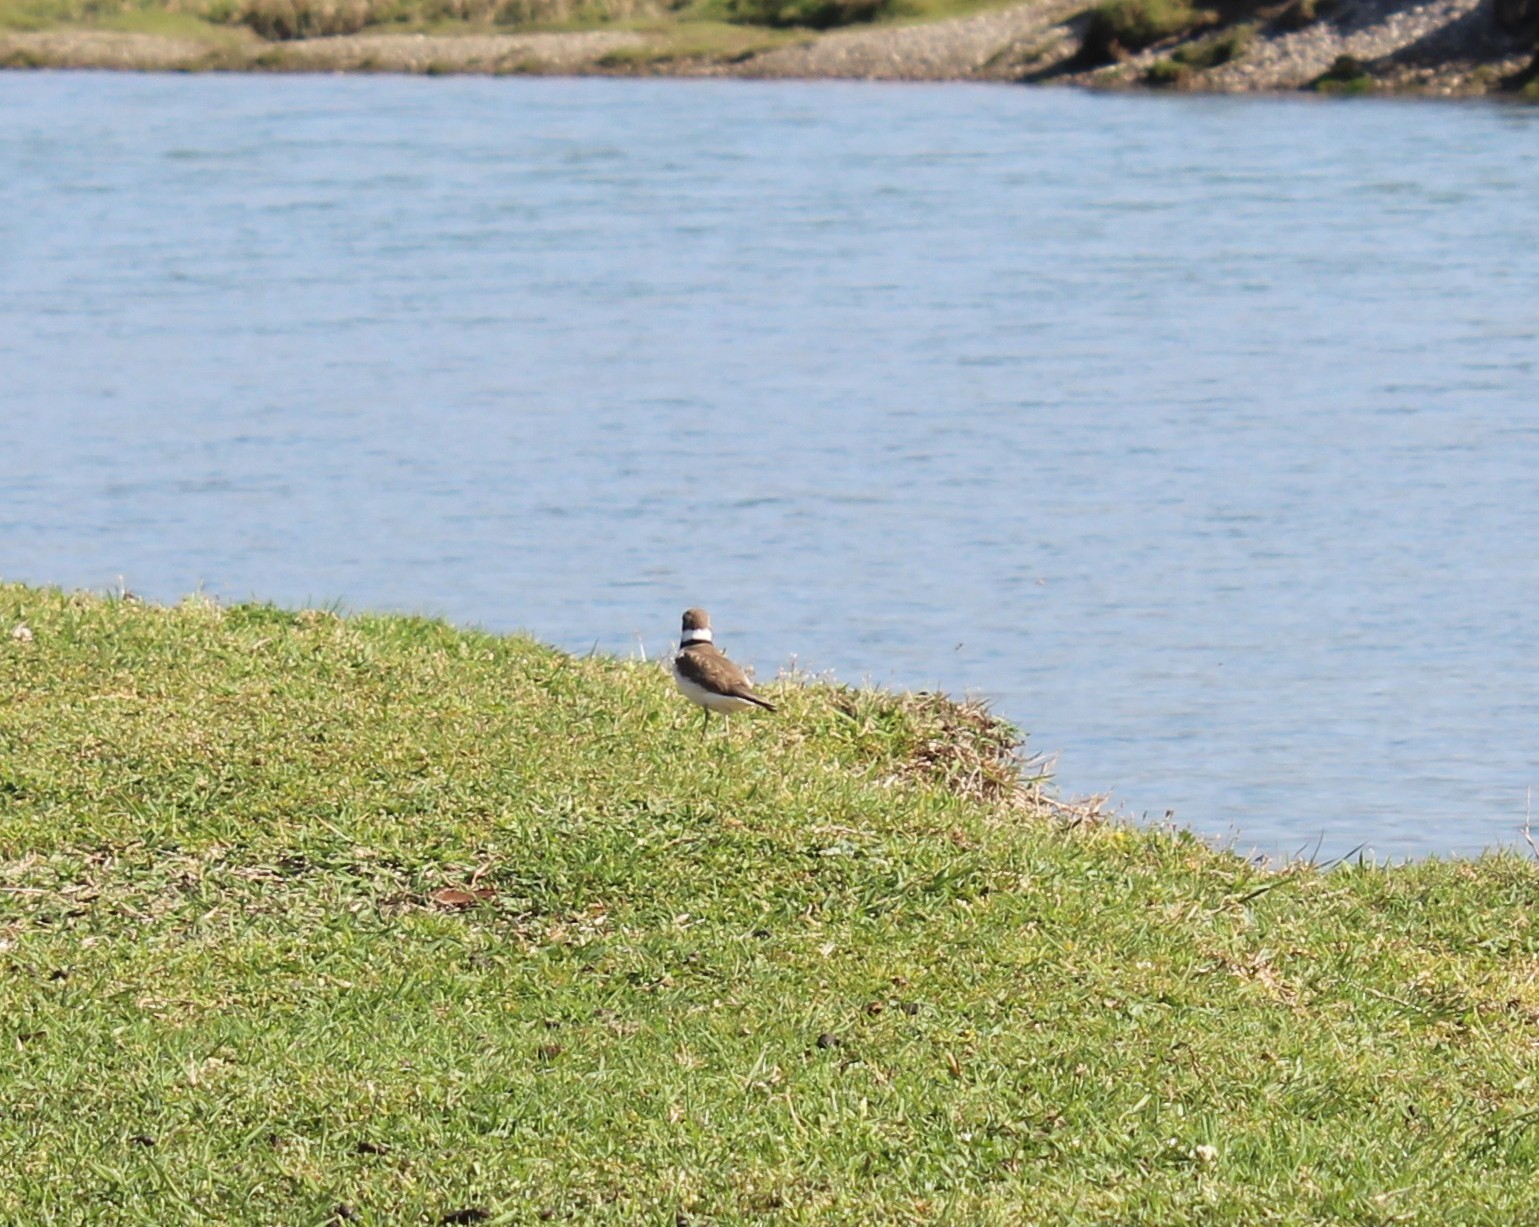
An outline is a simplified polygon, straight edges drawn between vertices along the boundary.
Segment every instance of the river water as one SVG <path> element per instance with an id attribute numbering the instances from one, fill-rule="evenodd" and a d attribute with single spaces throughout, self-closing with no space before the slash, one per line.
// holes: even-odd
<path id="1" fill-rule="evenodd" d="M 1271 854 L 1415 856 L 1518 843 L 1539 748 L 1539 111 L 1475 105 L 1098 96 L 994 87 L 655 81 L 174 76 L 0 73 L 0 577 L 174 598 L 199 588 L 222 597 L 423 611 L 589 650 L 665 652 L 686 603 L 710 607 L 724 647 L 766 676 L 790 664 L 843 679 L 984 695 L 1058 759 L 1060 785 Z"/>

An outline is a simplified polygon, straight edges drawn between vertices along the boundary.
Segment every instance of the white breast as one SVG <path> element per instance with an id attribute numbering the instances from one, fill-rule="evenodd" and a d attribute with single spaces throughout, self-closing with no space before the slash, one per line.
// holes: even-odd
<path id="1" fill-rule="evenodd" d="M 675 664 L 673 671 L 674 679 L 679 690 L 693 702 L 711 711 L 723 714 L 729 714 L 745 710 L 756 705 L 746 700 L 732 696 L 724 695 L 708 690 L 682 675 Z"/>

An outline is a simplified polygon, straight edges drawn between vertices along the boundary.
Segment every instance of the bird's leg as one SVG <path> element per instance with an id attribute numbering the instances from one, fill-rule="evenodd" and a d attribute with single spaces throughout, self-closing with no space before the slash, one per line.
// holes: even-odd
<path id="1" fill-rule="evenodd" d="M 703 717 L 702 728 L 702 737 L 708 729 L 710 713 L 710 709 L 706 707 L 702 706 Z"/>

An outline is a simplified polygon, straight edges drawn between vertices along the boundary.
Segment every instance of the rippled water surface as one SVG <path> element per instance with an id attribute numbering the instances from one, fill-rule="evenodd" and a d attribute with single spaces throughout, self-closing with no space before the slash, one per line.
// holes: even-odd
<path id="1" fill-rule="evenodd" d="M 418 610 L 617 653 L 666 650 L 685 603 L 711 607 L 725 647 L 766 674 L 789 662 L 854 680 L 982 693 L 1059 757 L 1061 783 L 1273 853 L 1446 853 L 1517 841 L 1539 746 L 1539 112 L 1478 106 L 1103 97 L 997 88 L 678 82 L 2 74 L 0 91 L 0 576 L 173 598 L 200 587 L 221 596 Z"/>

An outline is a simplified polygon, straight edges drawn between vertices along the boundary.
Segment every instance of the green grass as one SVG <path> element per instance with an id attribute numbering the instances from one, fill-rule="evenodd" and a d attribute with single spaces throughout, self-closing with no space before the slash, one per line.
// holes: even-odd
<path id="1" fill-rule="evenodd" d="M 670 12 L 666 0 L 0 0 L 0 29 L 36 29 L 62 27 L 153 29 L 141 23 L 145 17 L 178 18 L 218 27 L 246 27 L 262 37 L 276 41 L 354 33 L 365 30 L 416 32 L 424 31 L 481 33 L 500 29 L 601 23 Z"/>
<path id="2" fill-rule="evenodd" d="M 23 1224 L 431 1224 L 477 1208 L 495 1223 L 1510 1224 L 1539 1216 L 1539 1001 L 1536 867 L 1521 857 L 1269 872 L 1183 834 L 1075 820 L 1018 788 L 1005 729 L 950 702 L 783 681 L 767 686 L 782 708 L 699 735 L 699 720 L 656 664 L 570 657 L 532 642 L 403 617 L 355 617 L 192 602 L 173 608 L 0 585 L 0 1222 Z"/>
<path id="3" fill-rule="evenodd" d="M 1255 28 L 1253 24 L 1241 23 L 1226 28 L 1214 34 L 1185 45 L 1172 52 L 1171 59 L 1187 68 L 1200 71 L 1220 66 L 1241 58 L 1249 49 L 1255 38 Z"/>
<path id="4" fill-rule="evenodd" d="M 1180 84 L 1186 80 L 1190 71 L 1186 66 L 1177 62 L 1171 58 L 1162 58 L 1149 66 L 1144 75 L 1144 84 L 1156 87 L 1172 87 Z"/>
<path id="5" fill-rule="evenodd" d="M 235 37 L 235 32 L 225 27 L 213 25 L 202 19 L 186 13 L 176 12 L 133 10 L 104 17 L 99 23 L 101 28 L 193 39 L 223 38 L 227 40 Z"/>
<path id="6" fill-rule="evenodd" d="M 1254 40 L 1254 25 L 1238 24 L 1175 49 L 1168 57 L 1158 60 L 1146 70 L 1144 80 L 1146 84 L 1157 87 L 1169 87 L 1181 85 L 1195 72 L 1205 71 L 1233 61 L 1244 55 Z"/>
<path id="7" fill-rule="evenodd" d="M 1327 71 L 1311 83 L 1310 87 L 1318 93 L 1340 95 L 1356 95 L 1374 92 L 1378 87 L 1377 83 L 1359 60 L 1349 55 L 1338 56 Z"/>
<path id="8" fill-rule="evenodd" d="M 221 29 L 247 29 L 271 41 L 350 34 L 368 30 L 384 32 L 482 33 L 512 30 L 570 30 L 641 23 L 678 29 L 680 45 L 707 48 L 721 37 L 711 31 L 723 22 L 755 30 L 760 40 L 775 38 L 773 31 L 822 29 L 881 21 L 939 20 L 1002 5 L 1010 0 L 0 0 L 0 31 L 79 27 L 203 37 L 213 43 Z M 692 58 L 688 50 L 673 58 Z"/>
<path id="9" fill-rule="evenodd" d="M 731 63 L 795 42 L 807 36 L 785 31 L 755 30 L 734 24 L 704 20 L 683 22 L 629 22 L 623 28 L 635 29 L 652 36 L 645 45 L 615 49 L 598 60 L 599 67 L 620 71 L 629 70 L 643 71 L 680 62 L 699 61 Z"/>
<path id="10" fill-rule="evenodd" d="M 167 3 L 162 0 L 0 0 L 0 30 L 31 30 L 73 26 L 215 40 L 229 38 L 228 26 L 234 21 L 239 0 L 195 0 L 188 4 Z"/>
<path id="11" fill-rule="evenodd" d="M 46 29 L 73 22 L 84 20 L 83 14 L 67 0 L 0 0 L 0 32 L 11 31 L 25 31 Z"/>
<path id="12" fill-rule="evenodd" d="M 1216 22 L 1219 16 L 1210 10 L 1197 8 L 1186 0 L 1105 0 L 1090 11 L 1089 20 L 1077 59 L 1084 67 L 1109 63 L 1127 53 L 1135 52 L 1179 34 L 1188 34 Z"/>

